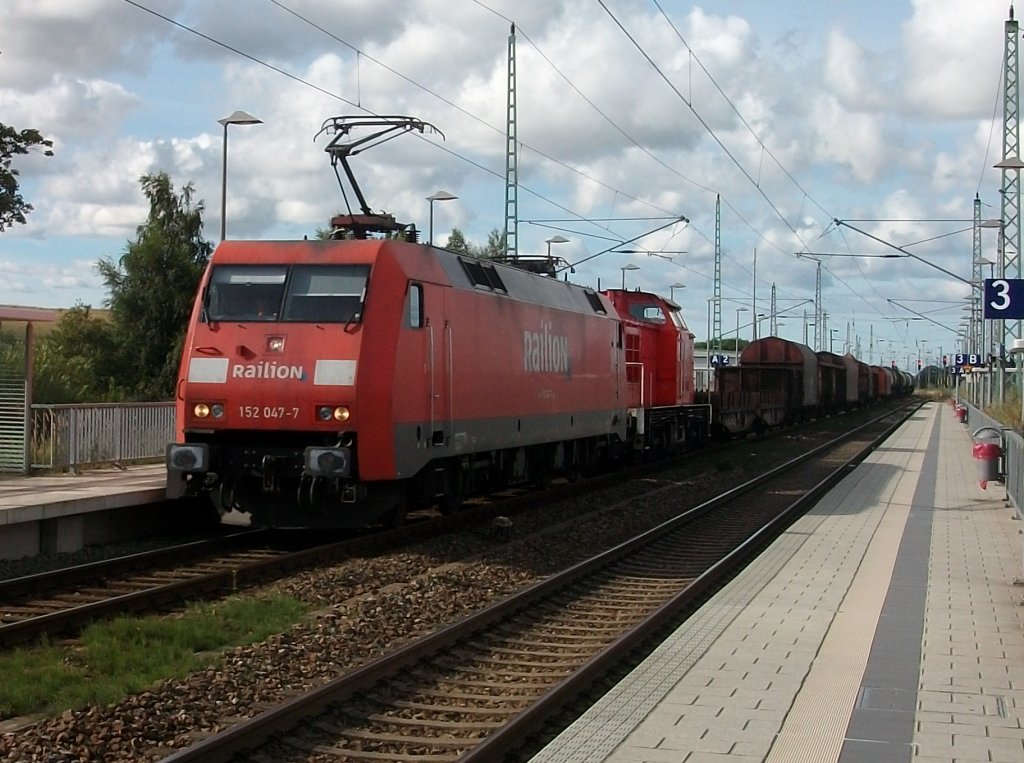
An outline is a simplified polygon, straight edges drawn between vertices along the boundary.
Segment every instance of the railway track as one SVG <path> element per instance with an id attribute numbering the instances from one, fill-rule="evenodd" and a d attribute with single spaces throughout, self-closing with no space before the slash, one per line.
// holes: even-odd
<path id="1" fill-rule="evenodd" d="M 290 552 L 261 546 L 267 535 L 264 531 L 247 531 L 64 569 L 0 581 L 0 645 L 8 646 L 33 640 L 41 636 L 72 633 L 90 621 L 115 614 L 149 609 L 238 585 L 238 571 L 266 568 Z"/>
<path id="2" fill-rule="evenodd" d="M 406 527 L 388 531 L 365 533 L 328 543 L 309 533 L 280 534 L 267 531 L 248 531 L 14 579 L 0 580 L 0 648 L 29 643 L 43 636 L 73 636 L 90 622 L 123 614 L 165 611 L 184 602 L 219 596 L 320 564 L 330 564 L 353 554 L 370 553 L 445 534 L 467 525 L 484 525 L 501 513 L 513 514 L 523 508 L 560 500 L 666 468 L 666 462 L 653 462 L 622 472 L 612 473 L 571 485 L 554 486 L 542 494 L 519 491 L 465 504 L 456 516 L 437 518 L 428 513 L 411 517 Z"/>
<path id="3" fill-rule="evenodd" d="M 544 725 L 618 665 L 652 644 L 664 627 L 674 627 L 799 516 L 910 414 L 885 416 L 612 549 L 534 585 L 520 593 L 325 684 L 169 756 L 166 762 L 251 760 L 442 761 L 506 760 L 548 733 Z"/>
<path id="4" fill-rule="evenodd" d="M 354 555 L 380 553 L 406 544 L 449 533 L 467 524 L 486 522 L 498 513 L 538 502 L 536 494 L 512 492 L 494 499 L 466 505 L 456 516 L 437 517 L 425 512 L 410 518 L 405 526 L 396 529 L 347 533 L 342 539 L 326 543 L 313 532 L 279 533 L 268 530 L 253 530 L 32 575 L 0 581 L 0 648 L 37 641 L 42 636 L 73 636 L 90 622 L 128 613 L 160 612 L 188 601 L 217 597 L 320 565 L 328 565 Z M 565 490 L 553 489 L 541 500 L 552 501 L 565 496 Z M 579 489 L 596 489 L 601 479 Z"/>
<path id="5" fill-rule="evenodd" d="M 43 636 L 72 636 L 88 623 L 122 614 L 162 611 L 186 601 L 218 596 L 319 564 L 332 563 L 353 554 L 389 548 L 450 532 L 461 525 L 484 523 L 502 512 L 514 513 L 524 506 L 561 500 L 573 494 L 595 490 L 627 477 L 653 473 L 665 468 L 663 461 L 631 469 L 628 473 L 614 473 L 573 485 L 556 486 L 542 496 L 534 493 L 514 493 L 466 506 L 457 516 L 438 519 L 426 515 L 412 518 L 408 527 L 326 543 L 310 541 L 310 535 L 292 534 L 287 541 L 269 531 L 248 531 L 14 579 L 0 580 L 0 648 L 29 643 Z"/>

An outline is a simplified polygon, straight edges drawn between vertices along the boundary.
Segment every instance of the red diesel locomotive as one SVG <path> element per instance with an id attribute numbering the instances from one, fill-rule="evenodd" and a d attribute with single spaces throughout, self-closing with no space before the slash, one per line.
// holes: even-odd
<path id="1" fill-rule="evenodd" d="M 667 450 L 708 436 L 710 406 L 694 404 L 692 338 L 675 304 L 652 294 L 614 290 L 603 293 L 514 267 L 407 241 L 370 239 L 316 241 L 224 241 L 216 249 L 201 284 L 187 334 L 177 393 L 177 442 L 168 446 L 168 497 L 208 494 L 218 509 L 247 511 L 257 526 L 354 527 L 401 520 L 409 509 L 436 502 L 444 510 L 453 510 L 466 495 L 586 472 L 635 450 Z"/>

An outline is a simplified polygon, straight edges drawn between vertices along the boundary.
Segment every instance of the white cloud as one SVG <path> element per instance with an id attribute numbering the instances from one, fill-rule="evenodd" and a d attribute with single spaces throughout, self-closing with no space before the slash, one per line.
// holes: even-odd
<path id="1" fill-rule="evenodd" d="M 888 138 L 880 117 L 869 114 L 848 112 L 835 98 L 826 95 L 816 102 L 812 118 L 817 130 L 816 159 L 825 165 L 838 165 L 842 171 L 861 183 L 870 182 L 891 165 L 894 156 L 890 150 L 891 142 Z"/>
<path id="2" fill-rule="evenodd" d="M 921 116 L 956 118 L 974 116 L 992 108 L 1000 80 L 1004 45 L 1003 24 L 1008 5 L 1004 0 L 976 0 L 969 4 L 947 0 L 912 0 L 913 15 L 903 27 L 908 69 L 904 89 L 909 108 Z"/>
<path id="3" fill-rule="evenodd" d="M 115 73 L 123 74 L 143 70 L 149 62 L 149 52 L 168 31 L 164 24 L 117 0 L 6 0 L 0 6 L 0 28 L 4 31 L 0 60 L 0 87 L 17 87 L 29 90 L 46 86 L 57 72 L 87 79 Z M 185 4 L 185 0 L 165 0 L 152 4 L 171 17 Z"/>

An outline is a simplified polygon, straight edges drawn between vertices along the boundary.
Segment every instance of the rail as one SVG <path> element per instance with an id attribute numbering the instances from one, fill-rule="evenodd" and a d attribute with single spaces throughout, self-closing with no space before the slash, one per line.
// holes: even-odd
<path id="1" fill-rule="evenodd" d="M 76 470 L 80 467 L 109 463 L 120 464 L 131 461 L 163 458 L 167 443 L 174 441 L 175 403 L 135 403 L 31 405 L 30 469 L 65 469 Z"/>

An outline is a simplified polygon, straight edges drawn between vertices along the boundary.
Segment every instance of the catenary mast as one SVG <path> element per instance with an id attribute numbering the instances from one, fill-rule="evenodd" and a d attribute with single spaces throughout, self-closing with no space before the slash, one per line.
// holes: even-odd
<path id="1" fill-rule="evenodd" d="M 506 171 L 504 252 L 506 261 L 516 261 L 518 257 L 518 147 L 516 109 L 516 65 L 515 58 L 516 44 L 515 25 L 512 23 L 508 40 L 507 115 L 506 146 Z"/>

